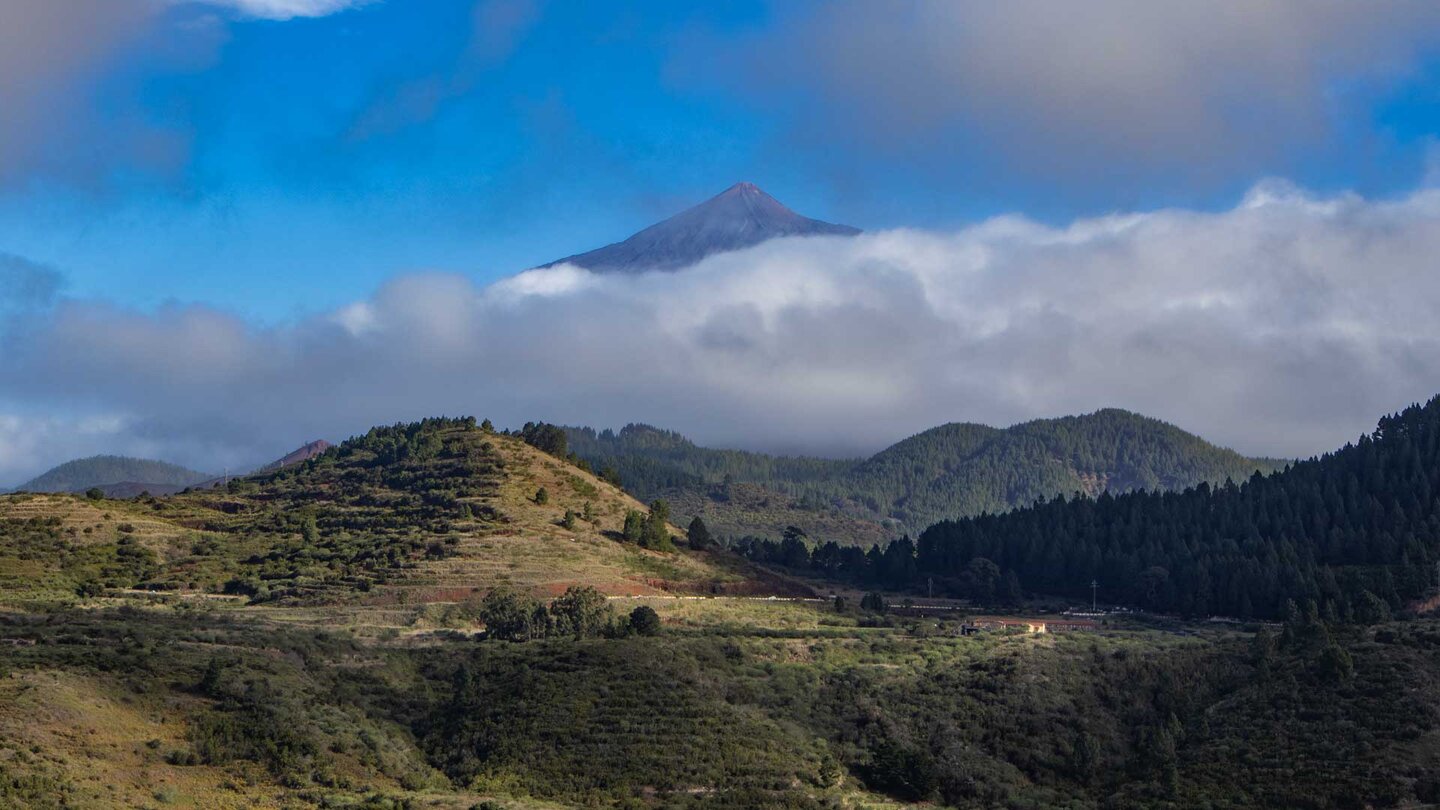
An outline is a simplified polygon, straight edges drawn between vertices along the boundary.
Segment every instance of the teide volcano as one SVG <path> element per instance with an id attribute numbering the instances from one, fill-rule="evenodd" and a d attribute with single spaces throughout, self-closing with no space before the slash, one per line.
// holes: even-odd
<path id="1" fill-rule="evenodd" d="M 656 270 L 677 270 L 693 264 L 710 255 L 741 249 L 778 237 L 822 235 L 852 236 L 861 233 L 859 229 L 808 218 L 796 213 L 751 183 L 739 183 L 711 199 L 641 231 L 621 242 L 553 262 L 544 267 L 570 263 L 596 272 L 635 273 Z"/>

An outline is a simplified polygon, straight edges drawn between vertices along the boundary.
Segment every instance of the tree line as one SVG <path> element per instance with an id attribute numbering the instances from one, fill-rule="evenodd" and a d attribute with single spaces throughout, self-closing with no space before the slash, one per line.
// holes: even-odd
<path id="1" fill-rule="evenodd" d="M 572 637 L 578 639 L 598 637 L 620 637 L 628 635 L 655 635 L 660 632 L 661 624 L 658 614 L 648 606 L 638 606 L 625 617 L 617 617 L 607 598 L 592 586 L 571 586 L 563 594 L 548 604 L 515 590 L 503 587 L 492 589 L 471 612 L 486 626 L 486 638 L 516 642 L 552 637 Z"/>

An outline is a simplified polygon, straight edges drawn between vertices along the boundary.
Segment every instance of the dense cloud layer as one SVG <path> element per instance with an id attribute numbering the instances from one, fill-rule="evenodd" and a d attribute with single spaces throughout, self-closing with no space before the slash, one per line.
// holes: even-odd
<path id="1" fill-rule="evenodd" d="M 524 273 L 483 288 L 459 275 L 424 274 L 398 277 L 365 301 L 286 328 L 258 328 L 231 314 L 196 305 L 140 314 L 94 301 L 62 300 L 9 345 L 0 366 L 0 479 L 13 481 L 76 452 L 142 448 L 203 470 L 267 459 L 313 437 L 340 438 L 371 425 L 435 414 L 477 414 L 511 426 L 532 419 L 605 426 L 640 420 L 675 428 L 712 444 L 825 452 L 867 451 L 939 422 L 973 420 L 999 424 L 1114 405 L 1157 416 L 1249 453 L 1304 455 L 1332 448 L 1368 429 L 1379 415 L 1440 391 L 1440 283 L 1433 266 L 1440 249 L 1440 192 L 1424 191 L 1393 202 L 1311 197 L 1281 186 L 1265 186 L 1232 210 L 1213 214 L 1179 210 L 1081 220 L 1061 229 L 1004 217 L 953 233 L 890 231 L 849 239 L 782 240 L 710 259 L 682 273 L 611 277 L 566 267 Z M 58 419 L 84 420 L 84 441 L 15 453 L 38 413 L 54 436 Z"/>

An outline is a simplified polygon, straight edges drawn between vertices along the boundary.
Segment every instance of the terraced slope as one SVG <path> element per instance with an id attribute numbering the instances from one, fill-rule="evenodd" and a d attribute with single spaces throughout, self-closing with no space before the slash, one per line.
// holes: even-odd
<path id="1" fill-rule="evenodd" d="M 732 562 L 689 552 L 657 552 L 621 541 L 625 513 L 646 508 L 621 491 L 564 460 L 547 455 L 516 438 L 484 432 L 467 420 L 429 420 L 373 430 L 297 466 L 234 481 L 226 488 L 131 500 L 90 500 L 74 495 L 13 495 L 0 498 L 0 590 L 7 601 L 66 599 L 118 589 L 224 593 L 262 602 L 377 605 L 458 600 L 503 583 L 544 596 L 556 595 L 572 584 L 589 584 L 609 594 L 752 592 L 772 588 Z"/>

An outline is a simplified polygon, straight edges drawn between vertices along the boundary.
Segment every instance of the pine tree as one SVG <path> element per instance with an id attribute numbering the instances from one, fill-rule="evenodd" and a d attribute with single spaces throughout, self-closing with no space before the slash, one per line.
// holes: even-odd
<path id="1" fill-rule="evenodd" d="M 622 533 L 623 537 L 627 542 L 639 543 L 642 539 L 644 534 L 646 521 L 645 516 L 637 510 L 630 510 L 626 512 Z"/>
<path id="2" fill-rule="evenodd" d="M 712 542 L 710 534 L 702 518 L 697 514 L 690 523 L 687 529 L 687 538 L 691 548 L 697 550 L 703 550 L 710 547 Z"/>
<path id="3" fill-rule="evenodd" d="M 640 543 L 644 547 L 656 550 L 669 551 L 675 549 L 670 538 L 668 525 L 669 509 L 668 504 L 662 500 L 658 500 L 652 503 L 649 514 L 644 523 Z"/>
<path id="4" fill-rule="evenodd" d="M 888 609 L 888 605 L 883 595 L 877 592 L 868 592 L 862 599 L 860 605 L 862 609 L 873 613 L 884 614 Z"/>

